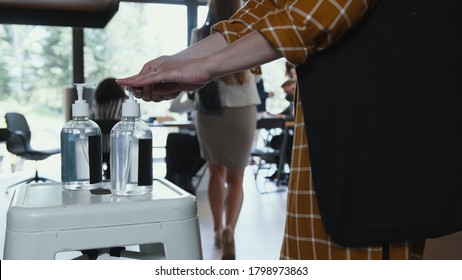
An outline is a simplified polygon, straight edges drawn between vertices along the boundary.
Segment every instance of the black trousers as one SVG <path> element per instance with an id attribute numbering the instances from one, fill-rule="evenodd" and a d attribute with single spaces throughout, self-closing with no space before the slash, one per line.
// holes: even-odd
<path id="1" fill-rule="evenodd" d="M 274 149 L 281 149 L 282 144 L 284 136 L 284 133 L 289 133 L 287 140 L 287 144 L 283 152 L 284 154 L 284 163 L 286 163 L 290 166 L 292 152 L 293 138 L 293 130 L 291 129 L 278 135 L 275 135 L 270 141 L 269 146 Z"/>

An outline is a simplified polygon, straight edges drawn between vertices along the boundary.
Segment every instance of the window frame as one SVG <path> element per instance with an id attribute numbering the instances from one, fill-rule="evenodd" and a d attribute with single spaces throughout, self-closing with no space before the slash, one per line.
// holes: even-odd
<path id="1" fill-rule="evenodd" d="M 84 70 L 84 35 L 83 28 L 77 28 L 73 27 L 72 30 L 72 55 L 73 83 L 85 83 Z M 185 5 L 187 9 L 187 25 L 188 35 L 187 42 L 190 42 L 191 30 L 197 26 L 198 11 L 197 11 L 199 6 L 207 6 L 207 0 L 120 0 L 120 2 L 148 3 L 164 4 L 181 5 Z"/>

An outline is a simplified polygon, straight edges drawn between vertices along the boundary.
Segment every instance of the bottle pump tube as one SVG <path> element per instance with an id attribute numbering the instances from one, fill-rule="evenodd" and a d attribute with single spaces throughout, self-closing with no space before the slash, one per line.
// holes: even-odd
<path id="1" fill-rule="evenodd" d="M 77 95 L 77 99 L 72 106 L 72 119 L 65 124 L 61 132 L 61 174 L 63 187 L 70 190 L 89 189 L 94 189 L 102 186 L 102 160 L 101 137 L 101 131 L 98 125 L 93 121 L 88 118 L 90 113 L 88 104 L 83 98 L 83 91 L 86 86 L 95 86 L 91 84 L 76 83 Z"/>
<path id="2" fill-rule="evenodd" d="M 131 195 L 140 195 L 147 194 L 152 192 L 153 173 L 152 164 L 152 133 L 148 125 L 140 119 L 140 106 L 134 99 L 132 90 L 128 87 L 129 97 L 122 105 L 122 119 L 111 129 L 110 146 L 111 190 L 112 194 L 124 196 Z"/>

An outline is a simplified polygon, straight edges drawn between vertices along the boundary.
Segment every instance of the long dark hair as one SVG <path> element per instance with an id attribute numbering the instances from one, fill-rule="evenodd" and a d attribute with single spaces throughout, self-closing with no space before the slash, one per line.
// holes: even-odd
<path id="1" fill-rule="evenodd" d="M 208 5 L 209 8 L 205 23 L 201 28 L 201 32 L 202 38 L 204 38 L 210 35 L 210 27 L 215 24 L 219 22 L 224 20 L 228 20 L 241 6 L 241 0 L 209 0 Z"/>
<path id="2" fill-rule="evenodd" d="M 209 0 L 208 5 L 209 8 L 205 23 L 199 30 L 202 39 L 210 35 L 210 27 L 219 22 L 224 20 L 228 20 L 241 6 L 241 0 Z M 229 75 L 219 78 L 227 84 L 234 84 L 232 83 L 242 84 L 245 82 L 246 78 L 245 72 L 240 72 Z"/>
<path id="3" fill-rule="evenodd" d="M 126 94 L 121 86 L 117 83 L 115 78 L 110 77 L 103 80 L 99 83 L 95 90 L 94 94 L 94 98 L 97 104 L 103 104 L 108 102 L 112 100 L 123 99 L 127 98 Z"/>

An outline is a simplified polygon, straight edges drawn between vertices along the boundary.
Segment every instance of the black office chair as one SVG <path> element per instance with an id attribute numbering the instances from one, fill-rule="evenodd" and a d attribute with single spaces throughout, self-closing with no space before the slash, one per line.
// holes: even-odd
<path id="1" fill-rule="evenodd" d="M 10 135 L 10 132 L 5 128 L 0 128 L 0 144 L 4 143 L 5 141 L 5 144 Z M 1 154 L 0 157 L 0 163 L 3 159 L 3 157 Z"/>
<path id="2" fill-rule="evenodd" d="M 269 191 L 262 191 L 259 186 L 257 178 L 259 173 L 263 169 L 270 169 L 276 164 L 276 170 L 277 176 L 276 181 L 276 185 L 279 186 L 283 175 L 284 174 L 283 165 L 281 165 L 281 156 L 283 156 L 283 152 L 281 152 L 280 147 L 271 147 L 270 145 L 271 139 L 276 136 L 281 134 L 283 132 L 285 125 L 285 120 L 281 118 L 262 118 L 257 121 L 257 129 L 261 130 L 265 133 L 262 147 L 257 147 L 252 150 L 251 155 L 252 159 L 257 158 L 256 163 L 257 166 L 254 172 L 257 189 L 258 193 L 266 193 Z M 282 191 L 285 189 L 277 189 L 277 191 Z"/>
<path id="3" fill-rule="evenodd" d="M 59 148 L 48 150 L 37 150 L 32 148 L 30 144 L 31 140 L 31 133 L 27 121 L 23 115 L 18 113 L 6 113 L 5 118 L 8 131 L 10 135 L 6 141 L 6 146 L 8 151 L 13 154 L 28 160 L 41 161 L 53 155 L 60 153 L 60 149 Z M 6 193 L 12 187 L 22 183 L 30 183 L 33 181 L 37 182 L 42 181 L 53 181 L 38 175 L 38 170 L 36 167 L 35 175 L 34 177 L 24 180 L 8 187 Z"/>
<path id="4" fill-rule="evenodd" d="M 8 129 L 4 128 L 0 128 L 0 142 L 6 142 L 7 140 L 10 136 L 10 131 L 9 133 Z"/>

